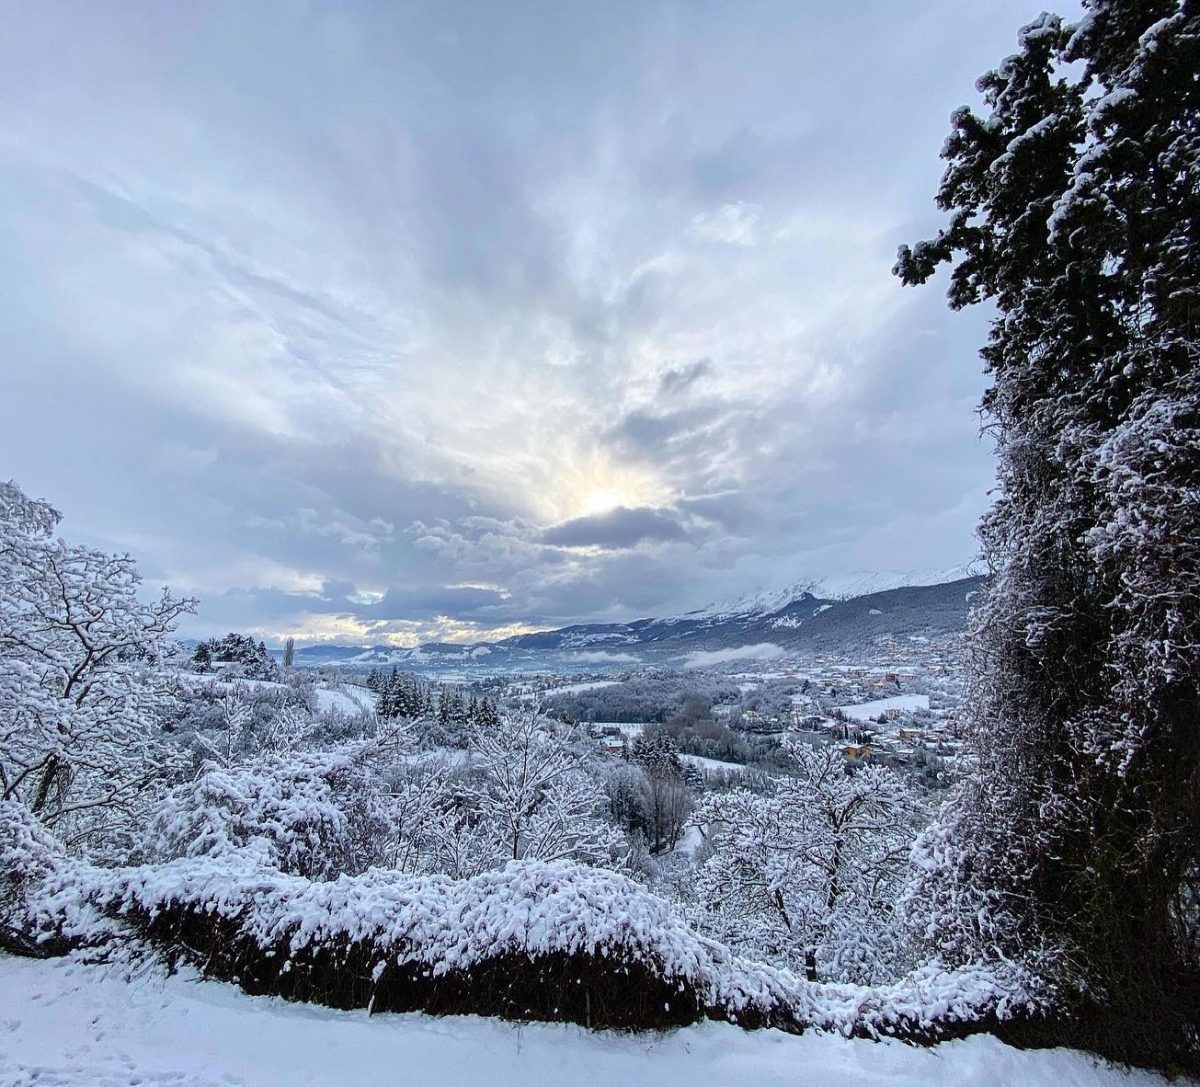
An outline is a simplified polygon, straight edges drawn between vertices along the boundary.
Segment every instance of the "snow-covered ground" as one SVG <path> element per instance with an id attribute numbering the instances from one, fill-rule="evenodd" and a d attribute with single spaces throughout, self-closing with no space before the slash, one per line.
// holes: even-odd
<path id="1" fill-rule="evenodd" d="M 846 716 L 854 720 L 867 721 L 889 710 L 928 710 L 930 706 L 929 696 L 922 694 L 905 694 L 854 705 L 838 707 Z"/>
<path id="2" fill-rule="evenodd" d="M 313 687 L 318 711 L 323 713 L 334 709 L 347 716 L 353 716 L 374 710 L 375 694 L 364 687 L 345 685 L 337 688 L 318 686 Z M 273 681 L 241 678 L 226 680 L 211 674 L 200 674 L 188 672 L 183 674 L 186 681 L 207 684 L 223 690 L 242 687 L 260 690 L 274 689 L 283 691 L 289 689 L 287 684 Z"/>
<path id="3" fill-rule="evenodd" d="M 679 754 L 680 760 L 702 769 L 717 771 L 731 771 L 740 773 L 745 772 L 746 768 L 744 764 L 721 760 L 690 754 Z"/>
<path id="4" fill-rule="evenodd" d="M 320 713 L 336 710 L 345 715 L 353 717 L 361 713 L 370 712 L 375 708 L 375 694 L 365 688 L 347 687 L 336 689 L 324 687 L 315 687 L 314 693 Z"/>
<path id="5" fill-rule="evenodd" d="M 188 671 L 183 671 L 178 674 L 183 681 L 190 684 L 202 684 L 210 686 L 222 691 L 240 688 L 259 690 L 287 690 L 287 684 L 275 681 L 238 677 L 234 679 L 228 679 L 214 673 L 199 673 Z"/>
<path id="6" fill-rule="evenodd" d="M 572 1025 L 516 1024 L 473 1017 L 434 1018 L 416 1014 L 374 1016 L 246 996 L 231 985 L 197 980 L 192 975 L 144 976 L 130 983 L 93 966 L 0 957 L 0 1082 L 9 1087 L 124 1087 L 131 1084 L 169 1084 L 175 1087 L 294 1087 L 397 1083 L 507 1087 L 588 1083 L 591 1087 L 651 1083 L 658 1087 L 712 1087 L 743 1084 L 874 1087 L 1009 1087 L 1161 1087 L 1166 1081 L 1152 1074 L 1110 1068 L 1072 1051 L 1022 1052 L 983 1035 L 929 1050 L 812 1034 L 797 1037 L 774 1031 L 746 1032 L 730 1024 L 709 1023 L 661 1034 L 590 1033 Z"/>
<path id="7" fill-rule="evenodd" d="M 550 689 L 545 692 L 547 697 L 569 694 L 575 694 L 617 685 L 622 681 L 615 680 L 593 680 L 575 683 Z"/>

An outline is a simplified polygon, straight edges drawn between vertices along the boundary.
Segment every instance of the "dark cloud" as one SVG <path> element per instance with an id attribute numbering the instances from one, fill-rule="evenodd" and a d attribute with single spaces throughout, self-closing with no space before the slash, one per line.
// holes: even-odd
<path id="1" fill-rule="evenodd" d="M 674 511 L 644 507 L 633 509 L 619 506 L 611 511 L 572 519 L 543 531 L 542 538 L 545 543 L 565 547 L 597 547 L 605 549 L 628 549 L 644 541 L 674 541 L 686 539 L 688 534 L 678 515 Z"/>
<path id="2" fill-rule="evenodd" d="M 687 391 L 699 380 L 713 372 L 712 359 L 704 358 L 688 365 L 669 368 L 660 377 L 658 391 L 661 396 L 673 396 Z"/>
<path id="3" fill-rule="evenodd" d="M 695 408 L 662 413 L 641 409 L 630 412 L 605 432 L 605 439 L 628 456 L 657 458 L 667 455 L 670 446 L 704 434 L 723 413 L 717 406 L 701 406 Z"/>
<path id="4" fill-rule="evenodd" d="M 472 586 L 431 586 L 399 587 L 391 586 L 379 602 L 362 605 L 358 614 L 365 618 L 382 619 L 423 619 L 441 616 L 456 618 L 470 618 L 505 604 L 508 596 L 496 590 Z"/>

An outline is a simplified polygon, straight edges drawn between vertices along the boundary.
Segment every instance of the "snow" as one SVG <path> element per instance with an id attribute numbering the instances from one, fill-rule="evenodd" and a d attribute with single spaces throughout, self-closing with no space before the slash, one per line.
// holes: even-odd
<path id="1" fill-rule="evenodd" d="M 707 618 L 715 620 L 748 616 L 763 616 L 772 615 L 807 595 L 830 600 L 844 600 L 898 588 L 932 586 L 975 576 L 980 572 L 973 562 L 948 568 L 899 571 L 856 571 L 816 578 L 798 580 L 787 586 L 760 590 L 738 597 L 712 603 L 680 618 Z"/>
<path id="2" fill-rule="evenodd" d="M 926 710 L 930 709 L 930 700 L 928 695 L 920 694 L 906 694 L 858 704 L 838 707 L 846 716 L 854 720 L 866 721 L 892 709 L 905 711 Z"/>
<path id="3" fill-rule="evenodd" d="M 335 710 L 348 716 L 357 716 L 363 713 L 370 713 L 374 709 L 375 697 L 372 692 L 364 688 L 345 687 L 337 689 L 317 687 L 314 691 L 319 711 L 323 713 Z"/>
<path id="4" fill-rule="evenodd" d="M 747 769 L 744 764 L 726 761 L 689 754 L 680 754 L 679 757 L 681 761 L 706 770 L 724 770 L 742 773 Z"/>
<path id="5" fill-rule="evenodd" d="M 581 693 L 611 686 L 618 685 L 620 681 L 614 680 L 598 680 L 581 682 L 554 688 L 546 692 L 547 696 L 554 696 Z"/>
<path id="6" fill-rule="evenodd" d="M 643 1034 L 590 1033 L 579 1027 L 554 1024 L 515 1024 L 473 1017 L 434 1018 L 416 1014 L 370 1016 L 244 995 L 232 985 L 199 980 L 187 970 L 168 978 L 150 974 L 127 982 L 109 970 L 60 960 L 42 961 L 0 957 L 0 1082 L 17 1087 L 122 1087 L 134 1083 L 197 1087 L 304 1087 L 337 1084 L 345 1087 L 399 1081 L 431 1086 L 469 1084 L 509 1087 L 585 1082 L 597 1086 L 653 1082 L 658 1087 L 723 1087 L 743 1084 L 877 1087 L 996 1087 L 1018 1083 L 1028 1087 L 1160 1087 L 1168 1081 L 1157 1076 L 1103 1066 L 1084 1055 L 1066 1050 L 1019 1051 L 985 1035 L 926 1049 L 809 1033 L 798 1037 L 774 1031 L 747 1032 L 725 1023 L 707 1023 L 666 1033 Z"/>
<path id="7" fill-rule="evenodd" d="M 354 716 L 374 710 L 375 695 L 365 688 L 348 686 L 336 688 L 317 686 L 313 688 L 319 712 L 323 713 L 335 710 L 348 716 Z M 212 674 L 199 674 L 188 672 L 181 675 L 189 683 L 194 681 L 212 686 L 220 690 L 230 690 L 241 687 L 259 690 L 290 690 L 288 684 L 269 680 L 239 678 L 231 680 Z"/>
<path id="8" fill-rule="evenodd" d="M 239 687 L 243 688 L 261 690 L 288 690 L 288 685 L 284 683 L 275 681 L 240 677 L 231 679 L 214 673 L 198 673 L 188 671 L 179 673 L 181 679 L 187 683 L 197 683 L 210 685 L 222 691 L 231 690 Z"/>

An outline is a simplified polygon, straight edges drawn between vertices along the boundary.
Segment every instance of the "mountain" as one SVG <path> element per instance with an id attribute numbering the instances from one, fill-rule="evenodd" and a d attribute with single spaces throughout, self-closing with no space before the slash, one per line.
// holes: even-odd
<path id="1" fill-rule="evenodd" d="M 975 575 L 935 584 L 909 584 L 847 597 L 814 592 L 815 585 L 792 586 L 771 596 L 760 595 L 674 617 L 640 619 L 627 623 L 582 624 L 515 636 L 489 643 L 428 643 L 412 649 L 321 645 L 296 650 L 297 665 L 310 667 L 333 666 L 356 670 L 390 666 L 428 672 L 586 671 L 642 665 L 695 665 L 742 657 L 793 654 L 850 652 L 865 649 L 880 638 L 943 638 L 960 632 L 965 627 L 971 600 L 984 579 Z"/>
<path id="2" fill-rule="evenodd" d="M 693 614 L 735 616 L 753 613 L 773 614 L 794 600 L 806 594 L 826 600 L 846 600 L 898 588 L 934 586 L 977 577 L 979 573 L 974 562 L 949 568 L 901 571 L 858 571 L 812 580 L 799 581 L 783 588 L 773 588 L 710 604 Z"/>

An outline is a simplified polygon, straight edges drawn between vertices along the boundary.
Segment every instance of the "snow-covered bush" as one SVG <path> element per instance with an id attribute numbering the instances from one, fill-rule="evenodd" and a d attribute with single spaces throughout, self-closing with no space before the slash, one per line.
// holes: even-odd
<path id="1" fill-rule="evenodd" d="M 38 954 L 41 950 L 37 936 L 47 934 L 37 920 L 37 900 L 48 878 L 61 871 L 67 864 L 61 845 L 35 820 L 24 805 L 14 801 L 0 801 L 0 949 L 19 954 Z"/>
<path id="2" fill-rule="evenodd" d="M 301 752 L 263 756 L 253 767 L 211 767 L 192 781 L 177 787 L 166 797 L 150 825 L 145 844 L 148 853 L 155 858 L 222 856 L 249 850 L 265 864 L 314 879 L 328 879 L 345 872 L 357 872 L 386 859 L 395 842 L 395 805 L 367 764 L 374 749 L 358 747 L 329 752 Z"/>
<path id="3" fill-rule="evenodd" d="M 408 876 L 380 869 L 323 883 L 283 874 L 244 854 L 119 870 L 91 869 L 76 876 L 87 902 L 170 956 L 189 960 L 209 975 L 236 981 L 247 990 L 345 1007 L 574 1021 L 596 1027 L 654 1028 L 711 1018 L 798 1031 L 809 1027 L 871 1037 L 887 1035 L 930 1041 L 982 1029 L 1038 1011 L 1042 997 L 1020 970 L 999 965 L 948 971 L 934 962 L 887 986 L 824 985 L 739 957 L 720 944 L 696 934 L 672 906 L 626 876 L 567 862 L 517 861 L 467 880 Z M 78 909 L 79 892 L 47 899 Z"/>
<path id="4" fill-rule="evenodd" d="M 377 869 L 319 882 L 264 864 L 265 850 L 241 849 L 130 868 L 106 869 L 68 858 L 20 804 L 0 805 L 0 917 L 7 949 L 24 954 L 61 954 L 82 946 L 121 957 L 152 952 L 189 961 L 209 976 L 235 981 L 246 990 L 342 1007 L 497 1015 L 645 1029 L 712 1018 L 798 1030 L 809 1027 L 867 1036 L 892 1035 L 925 1041 L 966 1033 L 1038 1011 L 1041 998 L 1020 971 L 1001 964 L 948 971 L 933 963 L 889 986 L 821 985 L 740 957 L 690 928 L 677 908 L 624 875 L 567 862 L 518 861 L 466 880 Z"/>

